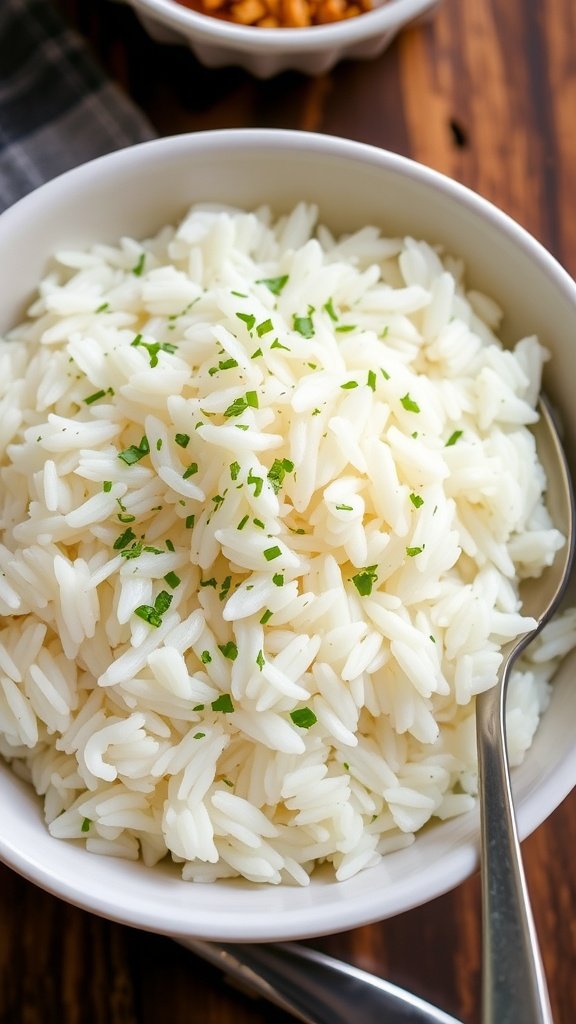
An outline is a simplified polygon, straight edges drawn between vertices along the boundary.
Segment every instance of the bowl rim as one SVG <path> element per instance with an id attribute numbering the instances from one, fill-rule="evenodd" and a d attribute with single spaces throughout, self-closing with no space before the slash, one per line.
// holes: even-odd
<path id="1" fill-rule="evenodd" d="M 389 32 L 396 32 L 408 22 L 417 18 L 433 8 L 441 0 L 390 0 L 357 17 L 322 25 L 309 26 L 305 28 L 264 28 L 242 25 L 216 18 L 183 6 L 176 0 L 127 0 L 134 9 L 191 38 L 209 40 L 238 50 L 251 51 L 263 49 L 265 53 L 285 53 L 290 54 L 314 52 L 338 44 L 350 45 Z"/>
<path id="2" fill-rule="evenodd" d="M 92 871 L 85 871 L 84 885 L 58 867 L 58 857 L 45 864 L 35 850 L 24 849 L 0 831 L 0 860 L 47 891 L 79 907 L 112 920 L 151 931 L 178 936 L 195 935 L 206 939 L 236 941 L 272 941 L 311 937 L 368 924 L 405 911 L 454 888 L 474 871 L 478 863 L 478 841 L 454 841 L 425 872 L 403 884 L 396 892 L 387 891 L 383 897 L 372 891 L 344 899 L 347 883 L 336 883 L 343 897 L 316 909 L 297 904 L 282 910 L 281 925 L 267 908 L 255 912 L 248 928 L 245 920 L 229 919 L 224 927 L 221 916 L 200 909 L 191 924 L 189 905 L 165 907 L 160 898 L 142 905 L 121 888 L 101 889 L 91 881 Z M 482 216 L 524 250 L 576 308 L 576 284 L 554 257 L 526 229 L 477 193 L 441 173 L 401 155 L 339 137 L 282 129 L 223 129 L 155 139 L 98 158 L 61 175 L 19 200 L 0 216 L 0 238 L 51 205 L 52 200 L 62 201 L 77 182 L 83 189 L 104 175 L 113 177 L 117 169 L 137 167 L 142 159 L 180 159 L 198 149 L 217 158 L 225 153 L 283 150 L 329 159 L 343 158 L 404 175 Z M 547 774 L 545 767 L 536 792 L 524 792 L 517 811 L 520 838 L 526 837 L 551 814 L 573 788 L 576 775 L 576 742 L 566 750 Z M 448 822 L 439 824 L 445 836 L 457 835 Z M 151 871 L 139 864 L 138 870 Z"/>

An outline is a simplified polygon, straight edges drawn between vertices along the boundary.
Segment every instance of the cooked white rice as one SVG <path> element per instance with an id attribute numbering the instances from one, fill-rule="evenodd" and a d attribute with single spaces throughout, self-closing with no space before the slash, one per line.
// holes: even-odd
<path id="1" fill-rule="evenodd" d="M 239 875 L 256 882 L 306 884 L 316 863 L 328 860 L 342 880 L 411 842 L 424 823 L 469 811 L 477 791 L 473 696 L 494 684 L 503 643 L 530 627 L 518 599 L 518 579 L 540 573 L 563 543 L 542 502 L 545 482 L 531 433 L 545 352 L 534 336 L 505 351 L 496 337 L 501 314 L 491 299 L 466 289 L 462 264 L 417 240 L 384 238 L 372 227 L 340 240 L 316 225 L 316 209 L 301 204 L 287 217 L 202 206 L 152 240 L 59 253 L 25 320 L 0 345 L 0 750 L 43 796 L 51 835 L 84 842 L 90 851 L 154 863 L 170 854 L 186 878 L 205 881 Z M 511 759 L 518 764 L 531 743 L 558 659 L 576 642 L 576 613 L 568 612 L 535 644 L 512 678 L 508 719 Z"/>

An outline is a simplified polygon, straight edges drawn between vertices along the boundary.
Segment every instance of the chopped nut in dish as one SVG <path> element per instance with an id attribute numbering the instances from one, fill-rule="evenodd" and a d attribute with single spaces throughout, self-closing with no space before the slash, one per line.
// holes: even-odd
<path id="1" fill-rule="evenodd" d="M 177 0 L 183 5 L 201 13 L 244 25 L 266 28 L 300 28 L 331 23 L 360 15 L 373 8 L 372 0 Z"/>

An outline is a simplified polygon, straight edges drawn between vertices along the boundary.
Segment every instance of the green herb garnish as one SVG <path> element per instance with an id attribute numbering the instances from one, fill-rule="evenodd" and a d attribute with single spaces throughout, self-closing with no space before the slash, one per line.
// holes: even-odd
<path id="1" fill-rule="evenodd" d="M 313 711 L 308 707 L 304 707 L 290 712 L 290 717 L 294 723 L 296 725 L 301 728 L 307 729 L 314 725 L 317 721 L 317 718 Z"/>
<path id="2" fill-rule="evenodd" d="M 123 451 L 118 453 L 118 457 L 127 465 L 131 465 L 136 463 L 146 456 L 150 452 L 149 443 L 147 437 L 144 435 L 141 440 L 139 445 L 131 445 Z"/>
<path id="3" fill-rule="evenodd" d="M 294 468 L 294 464 L 291 460 L 285 459 L 275 459 L 267 475 L 267 477 L 271 484 L 275 493 L 278 494 L 284 480 L 286 473 L 292 472 Z"/>
<path id="4" fill-rule="evenodd" d="M 309 339 L 313 337 L 315 333 L 313 322 L 311 316 L 301 316 L 293 315 L 293 329 L 306 339 Z"/>
<path id="5" fill-rule="evenodd" d="M 289 275 L 284 275 L 275 278 L 265 279 L 260 279 L 255 282 L 257 284 L 264 284 L 274 295 L 279 295 L 282 291 L 289 279 Z"/>
<path id="6" fill-rule="evenodd" d="M 267 561 L 271 561 L 281 556 L 282 552 L 279 546 L 275 545 L 269 548 L 268 548 L 263 551 L 264 556 Z"/>
<path id="7" fill-rule="evenodd" d="M 248 331 L 252 330 L 255 324 L 255 315 L 237 312 L 236 317 L 246 324 Z"/>
<path id="8" fill-rule="evenodd" d="M 415 546 L 411 547 L 406 547 L 406 553 L 408 557 L 414 557 L 423 552 L 424 546 Z"/>
<path id="9" fill-rule="evenodd" d="M 415 508 L 420 508 L 424 503 L 424 499 L 420 496 L 412 492 L 409 496 L 411 502 Z"/>
<path id="10" fill-rule="evenodd" d="M 271 319 L 266 319 L 256 326 L 256 332 L 259 338 L 273 330 L 273 325 Z"/>
<path id="11" fill-rule="evenodd" d="M 132 269 L 132 273 L 136 276 L 141 276 L 143 272 L 145 264 L 146 257 L 146 253 L 142 252 L 139 257 L 137 262 Z"/>
<path id="12" fill-rule="evenodd" d="M 218 647 L 224 657 L 232 661 L 235 661 L 238 655 L 238 649 L 236 644 L 232 641 L 228 641 L 227 643 L 220 645 L 219 643 Z"/>
<path id="13" fill-rule="evenodd" d="M 136 536 L 131 528 L 129 528 L 121 534 L 116 540 L 113 545 L 114 550 L 121 550 L 126 547 L 133 541 L 136 540 Z"/>
<path id="14" fill-rule="evenodd" d="M 162 625 L 162 615 L 169 607 L 172 601 L 172 596 L 165 591 L 161 591 L 155 599 L 154 606 L 142 605 L 135 609 L 135 614 L 156 628 Z"/>
<path id="15" fill-rule="evenodd" d="M 405 410 L 411 412 L 416 413 L 420 413 L 420 408 L 418 404 L 411 398 L 408 392 L 400 400 L 402 405 Z"/>
<path id="16" fill-rule="evenodd" d="M 366 568 L 352 577 L 352 581 L 360 596 L 368 596 L 372 593 L 372 588 L 377 579 L 376 565 L 366 567 Z"/>
<path id="17" fill-rule="evenodd" d="M 216 700 L 211 703 L 212 710 L 217 712 L 228 713 L 232 713 L 234 710 L 234 706 L 230 694 L 225 693 L 220 695 Z"/>
<path id="18" fill-rule="evenodd" d="M 263 483 L 263 478 L 252 474 L 252 470 L 249 470 L 247 478 L 247 484 L 254 484 L 254 497 L 258 497 L 262 491 Z"/>
<path id="19" fill-rule="evenodd" d="M 102 398 L 106 396 L 106 390 L 100 390 L 83 399 L 85 404 L 90 405 Z"/>

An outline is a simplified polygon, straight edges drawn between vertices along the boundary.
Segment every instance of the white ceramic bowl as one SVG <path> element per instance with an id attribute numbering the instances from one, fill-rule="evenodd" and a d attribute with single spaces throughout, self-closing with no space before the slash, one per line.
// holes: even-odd
<path id="1" fill-rule="evenodd" d="M 187 43 L 199 60 L 210 68 L 237 64 L 262 79 L 291 68 L 314 76 L 324 73 L 344 57 L 352 59 L 367 59 L 377 57 L 390 44 L 400 29 L 430 11 L 440 0 L 390 0 L 361 16 L 332 24 L 301 29 L 265 29 L 234 24 L 195 12 L 173 0 L 125 0 L 133 7 L 142 23 L 152 37 L 160 42 Z M 383 0 L 374 0 L 379 5 Z"/>
<path id="2" fill-rule="evenodd" d="M 573 400 L 572 371 L 576 333 L 576 286 L 549 254 L 521 228 L 478 196 L 438 174 L 398 156 L 352 142 L 306 133 L 249 130 L 201 133 L 146 143 L 86 164 L 34 192 L 0 217 L 0 332 L 20 317 L 50 253 L 59 247 L 115 240 L 123 233 L 143 237 L 178 217 L 194 201 L 215 200 L 252 208 L 266 201 L 281 213 L 303 198 L 319 203 L 322 220 L 338 232 L 376 222 L 387 234 L 406 233 L 440 242 L 465 259 L 473 285 L 493 295 L 506 311 L 506 335 L 510 339 L 535 330 L 553 353 L 545 386 L 563 415 L 570 450 L 576 451 L 576 407 Z M 182 882 L 176 870 L 90 855 L 80 846 L 52 839 L 44 826 L 39 800 L 1 763 L 0 858 L 40 886 L 84 908 L 126 923 L 164 933 L 234 941 L 287 939 L 330 933 L 391 916 L 431 899 L 461 882 L 477 865 L 477 816 L 472 814 L 427 828 L 410 848 L 390 855 L 378 866 L 339 884 L 321 875 L 306 888 L 290 886 L 267 887 L 224 881 L 209 885 Z M 551 704 L 523 766 L 514 773 L 521 835 L 527 835 L 552 812 L 572 788 L 576 775 L 574 658 L 557 673 Z"/>

